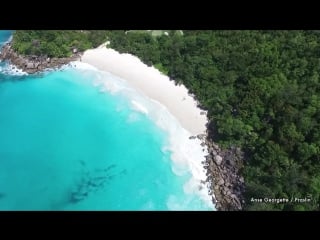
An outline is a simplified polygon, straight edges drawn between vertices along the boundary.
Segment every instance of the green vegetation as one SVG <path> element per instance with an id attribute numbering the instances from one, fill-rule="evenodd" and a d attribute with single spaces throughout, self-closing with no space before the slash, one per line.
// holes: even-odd
<path id="1" fill-rule="evenodd" d="M 25 55 L 44 55 L 50 57 L 68 57 L 72 55 L 72 51 L 75 47 L 79 51 L 83 51 L 90 48 L 96 47 L 100 44 L 106 41 L 106 31 L 101 31 L 97 30 L 93 31 L 67 30 L 50 30 L 46 31 L 40 30 L 30 30 L 26 31 L 15 31 L 13 35 L 13 48 L 19 53 Z"/>
<path id="2" fill-rule="evenodd" d="M 214 140 L 224 147 L 234 145 L 241 146 L 246 154 L 246 165 L 243 169 L 246 185 L 246 210 L 312 210 L 319 209 L 320 183 L 320 88 L 319 80 L 320 58 L 320 34 L 314 31 L 184 31 L 184 35 L 172 30 L 168 36 L 164 35 L 153 37 L 146 33 L 136 33 L 126 34 L 119 32 L 110 34 L 111 47 L 123 52 L 128 52 L 136 55 L 149 65 L 153 65 L 166 70 L 171 78 L 186 85 L 189 90 L 196 95 L 203 107 L 209 111 Z M 310 203 L 264 204 L 251 202 L 250 198 L 302 198 L 311 196 L 314 201 Z"/>
<path id="3" fill-rule="evenodd" d="M 316 31 L 183 31 L 168 31 L 169 35 L 162 34 L 155 36 L 145 31 L 130 31 L 126 35 L 125 31 L 17 31 L 14 36 L 14 48 L 21 53 L 30 54 L 46 54 L 50 56 L 62 56 L 70 53 L 70 47 L 76 47 L 82 50 L 99 45 L 108 39 L 111 43 L 110 47 L 122 52 L 127 52 L 138 56 L 148 65 L 153 65 L 179 83 L 183 83 L 197 97 L 203 108 L 207 109 L 211 121 L 210 128 L 213 132 L 213 139 L 225 148 L 233 145 L 240 146 L 245 151 L 246 161 L 243 169 L 246 185 L 246 210 L 319 210 L 320 196 L 320 43 L 320 33 Z M 303 198 L 311 195 L 314 201 L 310 203 L 264 204 L 251 202 L 250 198 Z M 41 41 L 38 46 L 33 40 Z"/>
<path id="4" fill-rule="evenodd" d="M 125 42 L 124 35 L 127 35 L 134 38 L 138 35 L 137 40 L 141 36 L 149 36 L 147 41 L 155 37 L 165 35 L 165 32 L 173 34 L 175 31 L 181 35 L 181 31 L 149 30 L 140 30 L 118 31 L 96 30 L 45 30 L 47 31 L 39 30 L 19 30 L 14 32 L 13 40 L 12 44 L 14 49 L 19 53 L 25 55 L 44 55 L 50 57 L 68 57 L 72 55 L 73 48 L 79 51 L 83 51 L 87 49 L 94 48 L 107 41 L 108 36 L 116 36 L 118 35 L 122 38 L 119 43 Z M 161 71 L 167 72 L 160 65 L 159 66 Z M 145 53 L 150 53 L 150 49 L 146 49 Z M 136 43 L 141 47 L 139 42 Z"/>
<path id="5" fill-rule="evenodd" d="M 164 74 L 167 75 L 168 74 L 168 70 L 163 67 L 161 63 L 156 63 L 154 66 L 154 67 Z"/>
<path id="6" fill-rule="evenodd" d="M 180 30 L 174 30 L 176 31 L 168 30 L 129 30 L 125 32 L 127 33 L 125 34 L 136 33 L 149 34 L 154 37 L 156 37 L 167 34 L 168 36 L 170 32 L 172 34 L 175 33 L 182 35 L 183 35 L 183 32 Z"/>

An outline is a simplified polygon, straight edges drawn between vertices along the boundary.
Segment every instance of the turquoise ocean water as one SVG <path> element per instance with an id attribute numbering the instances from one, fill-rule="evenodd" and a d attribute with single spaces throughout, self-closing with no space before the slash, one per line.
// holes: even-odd
<path id="1" fill-rule="evenodd" d="M 156 124 L 150 111 L 160 112 L 144 106 L 156 106 L 127 86 L 125 81 L 107 73 L 100 72 L 87 66 L 74 68 L 69 67 L 34 75 L 21 75 L 7 63 L 3 62 L 0 65 L 0 210 L 207 210 L 212 208 L 208 201 L 204 201 L 196 191 L 188 191 L 186 184 L 192 176 L 190 171 L 176 171 L 172 159 L 170 134 Z M 4 44 L 11 36 L 11 31 L 0 31 L 0 44 Z"/>

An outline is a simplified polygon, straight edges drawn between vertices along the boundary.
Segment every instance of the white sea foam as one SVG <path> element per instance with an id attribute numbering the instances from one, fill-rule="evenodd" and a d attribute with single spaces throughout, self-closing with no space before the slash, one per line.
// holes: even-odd
<path id="1" fill-rule="evenodd" d="M 181 176 L 190 173 L 191 175 L 190 179 L 186 182 L 183 188 L 186 195 L 198 195 L 206 204 L 208 208 L 215 209 L 210 196 L 208 193 L 209 187 L 207 183 L 204 183 L 206 179 L 206 172 L 202 163 L 208 153 L 207 148 L 201 146 L 201 140 L 197 139 L 190 140 L 189 137 L 192 134 L 183 128 L 179 122 L 167 109 L 164 105 L 142 94 L 129 86 L 125 80 L 106 72 L 95 70 L 95 77 L 94 84 L 98 87 L 103 86 L 104 89 L 113 94 L 119 94 L 126 97 L 131 103 L 132 110 L 137 112 L 146 114 L 159 128 L 168 133 L 168 145 L 163 147 L 162 151 L 169 152 L 171 153 L 172 165 L 172 170 L 176 175 Z M 171 197 L 168 201 L 168 208 L 175 210 L 181 209 L 176 206 L 183 204 L 181 203 L 175 203 L 174 197 Z M 129 117 L 128 122 L 133 122 L 138 120 L 137 116 L 132 113 Z M 94 68 L 87 67 L 87 65 L 82 65 L 86 68 L 78 68 L 84 70 L 94 70 Z"/>
<path id="2" fill-rule="evenodd" d="M 4 74 L 14 76 L 19 76 L 28 75 L 28 73 L 27 73 L 13 65 L 7 62 L 2 62 L 0 66 L 0 72 L 2 72 Z"/>
<path id="3" fill-rule="evenodd" d="M 147 111 L 146 107 L 134 100 L 131 101 L 131 102 L 134 109 L 147 115 L 148 113 L 148 109 Z"/>
<path id="4" fill-rule="evenodd" d="M 73 61 L 66 65 L 68 67 L 73 67 L 78 69 L 87 70 L 96 70 L 98 69 L 93 66 L 89 64 L 83 62 L 77 61 Z"/>
<path id="5" fill-rule="evenodd" d="M 6 42 L 7 43 L 11 42 L 13 38 L 12 34 Z"/>
<path id="6" fill-rule="evenodd" d="M 183 175 L 189 172 L 193 175 L 184 186 L 184 192 L 187 194 L 196 194 L 200 196 L 202 200 L 206 202 L 209 207 L 214 208 L 210 195 L 208 194 L 209 188 L 208 184 L 203 184 L 206 179 L 206 172 L 202 163 L 205 159 L 205 157 L 208 153 L 207 147 L 201 147 L 201 142 L 199 139 L 189 140 L 190 133 L 181 126 L 176 118 L 168 112 L 166 108 L 158 102 L 154 109 L 153 114 L 150 114 L 158 126 L 169 133 L 169 145 L 165 147 L 171 151 L 171 159 L 173 160 L 172 171 L 177 175 Z"/>

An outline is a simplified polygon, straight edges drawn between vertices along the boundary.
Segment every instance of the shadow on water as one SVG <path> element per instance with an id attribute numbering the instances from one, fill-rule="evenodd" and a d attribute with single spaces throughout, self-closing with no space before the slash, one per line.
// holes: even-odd
<path id="1" fill-rule="evenodd" d="M 75 204 L 86 199 L 88 197 L 94 193 L 102 189 L 112 180 L 116 177 L 121 175 L 126 174 L 126 170 L 117 171 L 117 167 L 114 163 L 110 165 L 105 168 L 101 168 L 92 170 L 89 170 L 83 160 L 79 160 L 82 168 L 82 173 L 80 178 L 70 192 L 67 200 L 67 204 Z"/>
<path id="2" fill-rule="evenodd" d="M 113 164 L 109 165 L 104 168 L 89 169 L 86 164 L 84 160 L 79 160 L 78 162 L 81 168 L 80 173 L 77 178 L 77 179 L 71 187 L 67 188 L 63 195 L 59 200 L 51 203 L 50 210 L 60 210 L 64 209 L 68 206 L 78 203 L 85 200 L 99 191 L 105 189 L 108 183 L 109 183 L 116 177 L 127 174 L 127 170 L 118 170 L 117 165 Z"/>
<path id="3" fill-rule="evenodd" d="M 5 196 L 6 198 L 6 194 L 4 193 L 0 193 L 0 200 L 4 198 Z"/>

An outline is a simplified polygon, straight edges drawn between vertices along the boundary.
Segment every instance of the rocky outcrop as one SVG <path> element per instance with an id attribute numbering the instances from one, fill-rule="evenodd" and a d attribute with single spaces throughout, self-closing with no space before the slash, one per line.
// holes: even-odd
<path id="1" fill-rule="evenodd" d="M 209 184 L 209 194 L 212 194 L 212 200 L 215 205 L 217 210 L 241 210 L 244 202 L 243 194 L 245 189 L 244 180 L 240 174 L 243 164 L 244 155 L 240 148 L 235 147 L 231 147 L 228 149 L 222 150 L 217 144 L 212 141 L 208 129 L 207 133 L 189 137 L 190 140 L 198 138 L 202 141 L 201 146 L 207 146 L 208 154 L 205 161 L 203 163 L 204 167 L 207 171 L 207 178 L 206 180 Z"/>
<path id="2" fill-rule="evenodd" d="M 12 48 L 10 43 L 8 43 L 2 47 L 0 54 L 0 60 L 8 60 L 9 62 L 25 72 L 30 73 L 34 73 L 42 71 L 49 68 L 57 68 L 69 63 L 69 62 L 74 61 L 81 59 L 81 55 L 82 53 L 75 51 L 73 51 L 73 55 L 71 57 L 65 58 L 49 58 L 46 56 L 37 56 L 33 55 L 27 56 L 23 56 L 16 53 Z"/>
<path id="3" fill-rule="evenodd" d="M 222 150 L 219 146 L 210 140 L 210 136 L 207 136 L 205 142 L 207 146 L 209 154 L 206 157 L 205 165 L 207 170 L 207 180 L 210 185 L 210 192 L 214 194 L 215 198 L 212 199 L 216 206 L 216 209 L 224 211 L 229 210 L 242 210 L 243 200 L 244 184 L 244 180 L 239 171 L 243 165 L 243 153 L 240 148 L 232 147 L 226 150 Z"/>
<path id="4" fill-rule="evenodd" d="M 206 181 L 209 183 L 209 194 L 212 194 L 212 200 L 217 210 L 227 211 L 230 210 L 242 210 L 244 201 L 244 197 L 243 194 L 245 189 L 244 180 L 240 173 L 243 166 L 244 154 L 239 147 L 232 147 L 223 150 L 215 143 L 213 141 L 208 129 L 206 134 L 200 134 L 196 136 L 191 136 L 188 138 L 192 140 L 197 138 L 202 141 L 201 145 L 202 147 L 207 146 L 208 154 L 205 161 L 203 162 L 207 177 Z"/>

